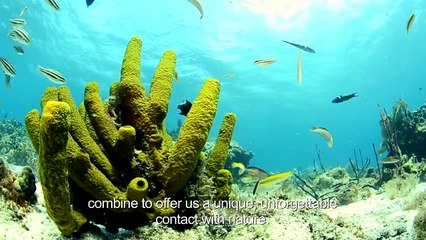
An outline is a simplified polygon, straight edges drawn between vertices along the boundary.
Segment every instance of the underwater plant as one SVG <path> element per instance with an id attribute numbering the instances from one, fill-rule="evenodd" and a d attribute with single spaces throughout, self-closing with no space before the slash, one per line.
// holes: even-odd
<path id="1" fill-rule="evenodd" d="M 374 185 L 377 179 L 365 175 L 359 178 L 352 178 L 344 168 L 337 167 L 335 168 L 329 169 L 319 175 L 315 174 L 311 176 L 304 172 L 305 173 L 294 174 L 295 178 L 293 180 L 295 186 L 309 196 L 317 200 L 322 199 L 334 199 L 338 201 L 339 205 L 346 205 L 369 197 L 376 188 Z"/>
<path id="2" fill-rule="evenodd" d="M 64 86 L 58 88 L 48 87 L 41 99 L 42 114 L 35 110 L 28 112 L 25 121 L 28 132 L 39 157 L 39 172 L 48 214 L 63 235 L 69 236 L 84 228 L 90 222 L 104 225 L 109 232 L 117 232 L 119 228 L 134 229 L 150 222 L 159 216 L 176 215 L 180 213 L 191 214 L 194 210 L 166 204 L 171 199 L 177 201 L 187 199 L 187 190 L 201 177 L 208 176 L 214 184 L 214 192 L 210 198 L 226 199 L 231 192 L 232 174 L 224 168 L 236 119 L 235 113 L 227 113 L 224 118 L 215 147 L 207 160 L 201 150 L 206 142 L 216 113 L 220 89 L 219 81 L 212 78 L 206 80 L 192 106 L 180 130 L 175 145 L 167 132 L 164 121 L 168 109 L 175 72 L 176 55 L 171 49 L 164 53 L 156 69 L 148 96 L 141 82 L 140 68 L 142 40 L 138 37 L 132 37 L 125 52 L 121 72 L 121 81 L 111 84 L 109 101 L 102 102 L 97 82 L 89 82 L 85 88 L 84 103 L 77 107 L 68 88 Z M 89 203 L 119 203 L 121 207 L 95 207 Z M 149 206 L 143 203 L 164 203 L 162 208 L 155 204 Z M 205 165 L 201 174 L 197 171 L 201 165 Z"/>

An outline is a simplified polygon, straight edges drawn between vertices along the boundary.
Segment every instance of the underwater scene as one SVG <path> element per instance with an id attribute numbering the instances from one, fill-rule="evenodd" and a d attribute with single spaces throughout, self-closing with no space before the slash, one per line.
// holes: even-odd
<path id="1" fill-rule="evenodd" d="M 231 240 L 272 239 L 316 240 L 389 239 L 399 240 L 426 239 L 426 47 L 426 2 L 422 0 L 164 0 L 160 1 L 114 0 L 1 0 L 0 5 L 0 106 L 0 240 L 49 239 L 227 239 Z"/>

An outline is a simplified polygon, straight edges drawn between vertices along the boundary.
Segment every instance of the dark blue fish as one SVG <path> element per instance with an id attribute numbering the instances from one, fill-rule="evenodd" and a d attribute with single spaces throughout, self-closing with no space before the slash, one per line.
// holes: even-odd
<path id="1" fill-rule="evenodd" d="M 183 102 L 179 104 L 177 108 L 182 112 L 178 113 L 181 115 L 187 116 L 187 115 L 190 110 L 192 106 L 192 103 L 187 100 L 184 100 Z"/>
<path id="2" fill-rule="evenodd" d="M 17 53 L 19 55 L 23 55 L 24 53 L 24 49 L 20 46 L 13 46 L 13 47 Z"/>
<path id="3" fill-rule="evenodd" d="M 311 53 L 315 53 L 315 51 L 311 48 L 310 47 L 298 44 L 289 42 L 284 40 L 282 40 L 282 41 L 298 48 Z"/>
<path id="4" fill-rule="evenodd" d="M 87 7 L 88 7 L 93 4 L 94 0 L 86 0 L 86 3 Z"/>
<path id="5" fill-rule="evenodd" d="M 355 93 L 351 93 L 353 94 L 345 95 L 340 95 L 333 99 L 332 102 L 333 103 L 340 103 L 348 100 L 354 97 L 355 97 L 359 96 Z"/>

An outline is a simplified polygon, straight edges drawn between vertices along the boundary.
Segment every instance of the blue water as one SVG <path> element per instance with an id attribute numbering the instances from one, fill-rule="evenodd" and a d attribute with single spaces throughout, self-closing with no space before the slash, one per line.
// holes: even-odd
<path id="1" fill-rule="evenodd" d="M 8 92 L 5 86 L 0 84 L 0 111 L 21 121 L 29 110 L 39 107 L 39 100 L 46 86 L 56 86 L 37 71 L 38 65 L 58 70 L 68 79 L 67 86 L 71 89 L 76 103 L 82 102 L 85 84 L 90 81 L 100 82 L 103 99 L 107 97 L 110 84 L 119 79 L 122 57 L 128 40 L 135 34 L 143 38 L 142 68 L 143 82 L 147 90 L 161 54 L 169 48 L 177 52 L 177 69 L 180 81 L 174 86 L 166 122 L 169 130 L 174 129 L 178 119 L 183 119 L 176 107 L 183 99 L 194 100 L 204 80 L 209 77 L 220 78 L 222 85 L 219 106 L 211 136 L 216 137 L 222 118 L 226 112 L 236 112 L 238 120 L 233 138 L 256 155 L 250 164 L 276 172 L 311 166 L 316 154 L 316 144 L 326 166 L 345 165 L 355 150 L 361 149 L 365 157 L 373 158 L 372 143 L 379 145 L 381 141 L 378 103 L 390 112 L 392 105 L 399 99 L 405 100 L 413 110 L 425 102 L 426 48 L 426 34 L 425 1 L 381 0 L 374 1 L 316 0 L 285 1 L 281 0 L 249 0 L 203 1 L 205 15 L 201 21 L 198 10 L 186 0 L 138 1 L 97 0 L 89 9 L 83 0 L 57 0 L 61 8 L 60 12 L 52 11 L 43 0 L 1 1 L 0 16 L 0 56 L 9 60 L 16 68 L 17 76 L 12 79 L 12 87 Z M 24 46 L 26 55 L 18 56 L 12 47 L 15 43 L 7 35 L 10 30 L 8 19 L 17 17 L 24 5 L 29 8 L 24 15 L 32 41 L 31 46 Z M 297 85 L 297 61 L 299 50 L 281 41 L 285 40 L 310 46 L 316 50 L 315 54 L 302 52 L 303 84 Z M 309 131 L 312 126 L 328 127 L 334 138 L 334 147 L 329 149 L 323 139 Z M 330 103 L 334 96 L 356 92 L 360 96 L 340 104 Z M 253 60 L 273 57 L 278 63 L 264 67 L 254 65 Z M 416 19 L 408 35 L 404 29 L 411 13 L 416 13 Z M 235 73 L 235 78 L 223 78 L 230 73 Z"/>

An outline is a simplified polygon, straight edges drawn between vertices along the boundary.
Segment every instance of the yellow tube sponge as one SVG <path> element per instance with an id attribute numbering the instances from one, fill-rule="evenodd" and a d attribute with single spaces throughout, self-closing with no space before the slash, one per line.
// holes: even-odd
<path id="1" fill-rule="evenodd" d="M 135 146 L 136 131 L 135 130 L 132 126 L 127 125 L 119 128 L 117 139 L 115 144 L 116 160 L 115 166 L 120 169 L 126 168 L 130 169 L 132 159 L 134 154 Z"/>
<path id="2" fill-rule="evenodd" d="M 228 152 L 234 129 L 236 122 L 236 115 L 232 113 L 227 113 L 224 118 L 221 125 L 216 143 L 208 158 L 206 168 L 206 172 L 207 176 L 211 177 L 215 175 L 219 170 L 223 169 L 226 163 Z"/>
<path id="3" fill-rule="evenodd" d="M 154 220 L 156 216 L 164 216 L 194 213 L 186 209 L 155 205 L 151 207 L 142 206 L 140 201 L 144 199 L 157 203 L 189 198 L 193 198 L 184 188 L 190 184 L 199 190 L 215 188 L 218 199 L 227 199 L 231 190 L 232 176 L 229 171 L 222 169 L 236 120 L 234 113 L 226 115 L 220 131 L 217 145 L 210 158 L 209 172 L 214 176 L 214 186 L 205 187 L 199 180 L 206 177 L 206 173 L 201 173 L 201 166 L 208 162 L 201 151 L 207 141 L 217 109 L 219 99 L 220 85 L 218 80 L 211 78 L 205 81 L 186 118 L 175 144 L 167 131 L 164 120 L 168 111 L 174 78 L 176 74 L 176 53 L 170 50 L 164 53 L 155 72 L 148 95 L 141 82 L 141 56 L 142 40 L 138 37 L 133 37 L 128 43 L 122 64 L 120 81 L 112 84 L 108 101 L 102 101 L 98 84 L 94 82 L 88 83 L 85 91 L 84 104 L 77 108 L 68 88 L 64 86 L 57 88 L 48 87 L 41 100 L 41 114 L 36 110 L 29 112 L 26 117 L 27 130 L 40 159 L 41 182 L 49 215 L 63 234 L 69 236 L 79 229 L 86 221 L 104 225 L 107 231 L 116 232 L 120 228 L 133 230 Z M 128 200 L 136 200 L 140 205 L 129 204 Z M 84 216 L 74 210 L 80 211 Z"/>
<path id="4" fill-rule="evenodd" d="M 67 151 L 66 153 L 69 158 L 69 174 L 72 180 L 73 180 L 83 189 L 87 192 L 90 193 L 93 198 L 99 200 L 125 200 L 126 196 L 124 192 L 121 191 L 100 171 L 90 162 L 90 158 L 88 154 L 80 150 L 80 149 L 76 142 L 70 137 L 68 140 Z M 124 212 L 129 211 L 129 209 L 121 208 L 115 208 L 111 211 Z"/>
<path id="5" fill-rule="evenodd" d="M 33 109 L 26 115 L 25 120 L 25 121 L 27 132 L 32 142 L 33 146 L 37 152 L 37 154 L 38 154 L 40 142 L 40 115 L 38 111 L 39 110 Z"/>
<path id="6" fill-rule="evenodd" d="M 132 37 L 129 41 L 124 56 L 122 64 L 121 73 L 121 91 L 123 91 L 126 101 L 126 103 L 130 103 L 136 99 L 145 99 L 146 95 L 145 90 L 141 83 L 140 71 L 141 59 L 141 54 L 142 42 L 141 38 L 137 37 Z"/>
<path id="7" fill-rule="evenodd" d="M 84 98 L 84 103 L 87 114 L 94 129 L 97 134 L 100 141 L 103 147 L 107 152 L 110 157 L 114 157 L 115 150 L 114 147 L 117 137 L 118 132 L 112 119 L 106 111 L 100 95 L 99 89 L 99 85 L 95 82 L 89 82 L 86 86 Z"/>
<path id="8" fill-rule="evenodd" d="M 215 185 L 216 189 L 216 193 L 215 198 L 223 200 L 224 199 L 228 199 L 229 195 L 232 191 L 232 183 L 233 179 L 232 175 L 230 171 L 225 169 L 221 169 L 214 175 L 216 176 L 214 180 Z"/>
<path id="9" fill-rule="evenodd" d="M 123 124 L 134 126 L 140 141 L 137 145 L 141 148 L 152 151 L 161 146 L 162 138 L 158 132 L 156 124 L 151 121 L 150 116 L 150 111 L 145 91 L 140 80 L 140 69 L 142 40 L 138 37 L 132 37 L 130 40 L 125 53 L 122 66 L 120 84 L 121 105 L 122 109 L 121 114 Z"/>
<path id="10" fill-rule="evenodd" d="M 88 116 L 83 101 L 83 103 L 80 104 L 78 110 L 80 116 L 85 124 L 86 127 L 91 137 L 97 144 L 101 150 L 102 152 L 106 154 L 106 152 L 101 143 L 92 125 Z"/>
<path id="11" fill-rule="evenodd" d="M 48 101 L 58 101 L 58 92 L 56 88 L 52 87 L 48 87 L 44 92 L 40 102 L 41 109 L 43 110 L 43 109 L 45 105 Z"/>
<path id="12" fill-rule="evenodd" d="M 168 49 L 163 55 L 158 65 L 152 81 L 150 92 L 150 96 L 149 100 L 151 120 L 155 123 L 160 126 L 166 115 L 168 110 L 170 98 L 172 90 L 172 85 L 176 70 L 176 55 L 174 51 Z"/>
<path id="13" fill-rule="evenodd" d="M 68 236 L 77 231 L 85 221 L 81 215 L 73 212 L 71 208 L 70 199 L 68 177 L 68 157 L 66 153 L 66 149 L 68 138 L 68 130 L 70 126 L 70 117 L 71 111 L 69 105 L 65 103 L 56 101 L 48 101 L 45 106 L 41 119 L 40 132 L 39 167 L 40 179 L 42 186 L 48 214 L 52 219 L 63 234 Z"/>
<path id="14" fill-rule="evenodd" d="M 127 199 L 132 200 L 138 201 L 139 202 L 146 197 L 148 193 L 148 189 L 149 185 L 146 179 L 141 177 L 137 177 L 133 179 L 128 186 L 126 194 L 127 194 Z"/>
<path id="15" fill-rule="evenodd" d="M 95 165 L 110 179 L 114 181 L 118 179 L 117 172 L 109 161 L 107 157 L 103 154 L 101 150 L 97 144 L 90 136 L 90 134 L 85 125 L 85 124 L 80 116 L 70 92 L 69 88 L 63 86 L 58 88 L 59 98 L 60 101 L 70 104 L 71 113 L 70 117 L 71 121 L 71 125 L 69 131 L 73 138 L 83 150 L 87 152 L 90 156 Z"/>
<path id="16" fill-rule="evenodd" d="M 138 130 L 138 128 L 135 124 L 138 118 L 147 116 L 137 116 L 145 112 L 137 111 L 139 112 L 135 113 L 135 109 L 140 109 L 147 99 L 145 90 L 141 82 L 140 74 L 141 54 L 142 40 L 138 37 L 132 37 L 127 46 L 122 63 L 120 85 L 120 94 L 122 98 L 122 115 L 124 124 L 129 124 L 133 126 Z"/>
<path id="17" fill-rule="evenodd" d="M 196 166 L 202 149 L 206 142 L 216 113 L 220 89 L 220 84 L 218 80 L 211 78 L 206 80 L 198 96 L 195 100 L 185 122 L 184 123 L 181 129 L 176 143 L 171 152 L 169 158 L 165 160 L 166 162 L 162 163 L 163 170 L 158 173 L 159 180 L 163 185 L 167 193 L 178 193 L 185 187 Z"/>

